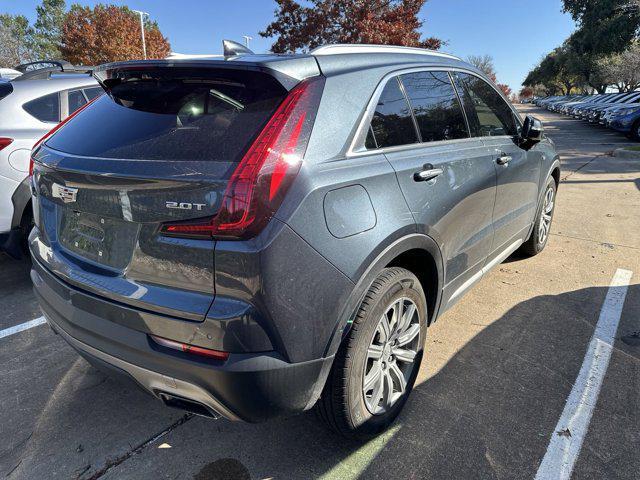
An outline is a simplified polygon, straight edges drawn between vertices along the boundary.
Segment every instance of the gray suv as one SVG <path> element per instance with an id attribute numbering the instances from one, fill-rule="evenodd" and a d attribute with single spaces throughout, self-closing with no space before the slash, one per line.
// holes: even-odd
<path id="1" fill-rule="evenodd" d="M 418 49 L 361 45 L 330 45 L 297 56 L 255 55 L 239 48 L 219 58 L 120 62 L 99 67 L 94 74 L 106 92 L 34 149 L 32 187 L 36 226 L 30 236 L 35 291 L 49 324 L 88 361 L 131 378 L 166 405 L 207 416 L 254 422 L 315 408 L 328 424 L 342 435 L 364 437 L 383 431 L 401 411 L 416 379 L 428 325 L 451 306 L 488 271 L 518 249 L 533 256 L 547 244 L 560 172 L 558 157 L 537 119 L 521 117 L 482 72 L 450 55 Z"/>

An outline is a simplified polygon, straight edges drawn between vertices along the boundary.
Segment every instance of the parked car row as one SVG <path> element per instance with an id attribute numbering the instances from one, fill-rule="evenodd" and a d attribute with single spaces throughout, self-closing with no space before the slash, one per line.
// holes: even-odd
<path id="1" fill-rule="evenodd" d="M 31 229 L 32 221 L 31 196 L 28 181 L 30 154 L 36 142 L 57 124 L 79 108 L 103 92 L 101 88 L 86 67 L 76 67 L 64 61 L 44 61 L 20 65 L 12 69 L 2 69 L 13 72 L 12 78 L 0 78 L 0 249 L 16 257 L 21 256 L 21 245 L 26 233 Z"/>
<path id="2" fill-rule="evenodd" d="M 535 104 L 546 109 L 596 124 L 600 124 L 625 134 L 636 141 L 640 141 L 640 91 L 633 92 L 601 94 L 591 95 L 570 95 L 552 96 L 536 99 Z"/>

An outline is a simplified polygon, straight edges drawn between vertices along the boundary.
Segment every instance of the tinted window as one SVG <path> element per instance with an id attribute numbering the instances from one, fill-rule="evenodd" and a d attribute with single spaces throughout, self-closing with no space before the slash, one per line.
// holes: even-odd
<path id="1" fill-rule="evenodd" d="M 11 83 L 7 81 L 1 80 L 0 81 L 0 100 L 8 95 L 13 91 L 13 87 Z"/>
<path id="2" fill-rule="evenodd" d="M 423 142 L 429 142 L 465 138 L 469 137 L 463 113 L 458 99 L 448 74 L 444 72 L 418 72 L 402 75 L 401 79 L 415 115 Z"/>
<path id="3" fill-rule="evenodd" d="M 83 95 L 82 91 L 78 90 L 76 91 L 72 91 L 68 93 L 68 113 L 71 114 L 81 107 L 87 103 L 87 101 Z"/>
<path id="4" fill-rule="evenodd" d="M 28 102 L 23 105 L 24 110 L 37 119 L 43 122 L 60 122 L 59 93 L 53 93 Z"/>
<path id="5" fill-rule="evenodd" d="M 250 144 L 284 98 L 286 91 L 273 77 L 262 73 L 231 70 L 221 71 L 210 69 L 183 69 L 178 72 L 145 71 L 144 76 L 113 80 L 109 95 L 102 95 L 57 133 L 46 142 L 52 148 L 77 155 L 136 160 L 204 160 L 230 162 L 239 161 Z"/>
<path id="6" fill-rule="evenodd" d="M 493 87 L 479 77 L 459 72 L 454 74 L 462 96 L 473 136 L 486 136 L 517 135 L 517 126 L 513 112 L 510 107 L 496 91 Z"/>
<path id="7" fill-rule="evenodd" d="M 365 147 L 368 149 L 376 149 L 377 145 L 373 131 L 371 126 L 369 126 L 365 142 Z"/>
<path id="8" fill-rule="evenodd" d="M 369 149 L 372 142 L 376 143 L 378 148 L 402 145 L 416 143 L 418 140 L 415 128 L 408 104 L 404 95 L 399 86 L 397 78 L 392 78 L 387 83 L 379 99 L 371 124 L 374 139 L 367 139 L 366 145 Z"/>
<path id="9" fill-rule="evenodd" d="M 96 97 L 103 93 L 105 91 L 100 87 L 93 87 L 95 88 L 90 88 L 83 90 L 85 94 L 89 101 L 93 100 Z"/>

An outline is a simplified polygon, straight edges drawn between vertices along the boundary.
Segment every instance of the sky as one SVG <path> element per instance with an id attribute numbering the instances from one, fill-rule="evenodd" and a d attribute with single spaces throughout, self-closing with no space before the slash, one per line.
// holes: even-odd
<path id="1" fill-rule="evenodd" d="M 488 54 L 494 58 L 498 81 L 509 85 L 514 91 L 518 91 L 527 73 L 541 58 L 568 37 L 575 27 L 571 17 L 563 13 L 561 0 L 432 0 L 428 0 L 420 13 L 420 17 L 424 22 L 422 29 L 424 36 L 436 36 L 448 42 L 441 50 L 463 57 Z M 221 53 L 221 39 L 243 41 L 242 35 L 252 36 L 250 46 L 257 54 L 268 51 L 272 42 L 258 35 L 272 19 L 276 3 L 272 0 L 79 0 L 74 2 L 67 0 L 67 4 L 76 3 L 92 6 L 98 3 L 110 3 L 148 12 L 152 20 L 157 21 L 163 34 L 168 37 L 173 51 L 181 53 Z M 35 17 L 35 8 L 41 0 L 0 0 L 0 13 L 23 14 L 33 21 Z"/>

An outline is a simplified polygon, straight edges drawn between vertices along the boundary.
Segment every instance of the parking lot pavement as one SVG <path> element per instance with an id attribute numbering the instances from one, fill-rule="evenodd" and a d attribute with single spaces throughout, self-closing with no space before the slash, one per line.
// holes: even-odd
<path id="1" fill-rule="evenodd" d="M 636 478 L 640 467 L 640 332 L 640 162 L 609 157 L 606 153 L 627 142 L 619 135 L 525 105 L 522 110 L 540 116 L 564 160 L 552 236 L 545 252 L 531 260 L 512 257 L 491 273 L 429 330 L 425 358 L 416 389 L 396 425 L 385 434 L 367 443 L 350 443 L 327 432 L 310 413 L 257 425 L 208 420 L 167 409 L 137 389 L 108 378 L 85 363 L 44 324 L 0 339 L 1 391 L 3 444 L 0 448 L 0 475 L 13 479 L 52 478 L 139 479 L 386 478 L 534 478 L 543 459 L 553 458 L 558 442 L 582 443 L 571 478 Z M 17 262 L 0 257 L 0 330 L 9 328 L 40 316 L 29 286 L 28 262 Z M 628 287 L 608 287 L 619 269 L 633 272 Z M 601 335 L 603 331 L 616 333 L 612 350 Z M 568 411 L 571 421 L 568 429 L 555 430 Z M 566 399 L 577 394 L 584 402 L 577 406 Z M 592 337 L 598 350 L 592 357 L 589 348 Z M 583 385 L 581 370 L 588 374 Z M 603 378 L 599 392 L 597 378 Z"/>

